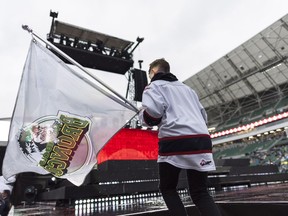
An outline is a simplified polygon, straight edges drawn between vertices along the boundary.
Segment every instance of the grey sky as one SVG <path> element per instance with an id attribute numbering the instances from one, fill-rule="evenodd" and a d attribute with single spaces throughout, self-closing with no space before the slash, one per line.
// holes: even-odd
<path id="1" fill-rule="evenodd" d="M 0 118 L 11 117 L 24 64 L 30 42 L 31 36 L 21 28 L 22 24 L 28 24 L 40 37 L 45 38 L 50 29 L 51 20 L 49 16 L 50 10 L 59 12 L 58 20 L 135 42 L 137 36 L 144 37 L 144 42 L 134 51 L 134 66 L 138 67 L 138 60 L 144 60 L 143 69 L 147 70 L 149 63 L 156 58 L 165 57 L 171 64 L 171 70 L 182 82 L 255 35 L 287 13 L 288 0 L 233 0 L 120 0 L 84 0 L 80 1 L 62 0 L 51 0 L 47 1 L 33 0 L 2 0 L 0 18 L 0 89 Z M 127 83 L 125 76 L 96 71 L 95 74 L 107 84 L 125 96 Z"/>

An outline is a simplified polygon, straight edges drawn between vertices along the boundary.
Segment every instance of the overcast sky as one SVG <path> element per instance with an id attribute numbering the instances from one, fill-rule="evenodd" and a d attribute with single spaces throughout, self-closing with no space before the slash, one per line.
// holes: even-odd
<path id="1" fill-rule="evenodd" d="M 154 59 L 164 57 L 170 62 L 171 70 L 182 82 L 243 43 L 288 13 L 288 0 L 282 0 L 171 0 L 84 0 L 80 1 L 64 0 L 51 0 L 47 1 L 35 0 L 1 0 L 0 27 L 0 118 L 11 117 L 16 98 L 22 71 L 30 43 L 31 36 L 20 27 L 24 24 L 29 25 L 37 34 L 45 39 L 51 25 L 50 10 L 58 12 L 58 20 L 117 37 L 135 42 L 138 36 L 144 37 L 144 40 L 134 52 L 134 67 L 138 67 L 138 60 L 144 60 L 142 69 L 147 70 L 149 63 Z M 125 96 L 127 84 L 126 76 L 103 72 L 95 71 L 95 75 L 120 93 Z"/>

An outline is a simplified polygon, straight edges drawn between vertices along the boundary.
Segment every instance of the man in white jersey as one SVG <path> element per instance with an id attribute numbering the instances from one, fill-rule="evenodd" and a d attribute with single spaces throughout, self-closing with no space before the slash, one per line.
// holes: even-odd
<path id="1" fill-rule="evenodd" d="M 208 192 L 207 187 L 207 171 L 215 170 L 215 166 L 212 154 L 212 144 L 207 126 L 207 115 L 194 90 L 179 81 L 170 71 L 170 64 L 164 59 L 157 59 L 150 64 L 149 75 L 151 82 L 144 90 L 142 100 L 142 108 L 139 114 L 139 118 L 144 126 L 153 126 L 157 125 L 159 129 L 158 137 L 159 139 L 158 162 L 160 183 L 159 188 L 171 215 L 176 216 L 187 215 L 186 211 L 176 189 L 178 182 L 179 174 L 182 168 L 186 170 L 190 195 L 193 201 L 203 216 L 220 216 L 220 213 L 214 201 Z"/>

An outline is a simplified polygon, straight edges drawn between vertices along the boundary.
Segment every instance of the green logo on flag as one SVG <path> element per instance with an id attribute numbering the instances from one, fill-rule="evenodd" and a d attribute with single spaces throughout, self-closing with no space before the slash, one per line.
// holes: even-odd
<path id="1" fill-rule="evenodd" d="M 91 152 L 91 144 L 88 133 L 91 123 L 90 119 L 74 115 L 69 113 L 59 112 L 57 116 L 44 117 L 37 120 L 25 127 L 21 129 L 20 135 L 18 141 L 21 150 L 29 161 L 42 167 L 47 171 L 58 177 L 74 172 L 79 169 L 90 159 L 89 156 Z"/>

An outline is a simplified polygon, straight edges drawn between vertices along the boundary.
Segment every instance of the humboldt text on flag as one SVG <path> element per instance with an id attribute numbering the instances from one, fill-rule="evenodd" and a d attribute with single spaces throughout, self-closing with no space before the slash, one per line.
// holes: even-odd
<path id="1" fill-rule="evenodd" d="M 113 135 L 120 129 L 136 114 L 135 109 L 121 103 L 90 80 L 79 75 L 79 73 L 69 67 L 50 51 L 34 39 L 31 43 L 24 68 L 11 123 L 8 143 L 3 163 L 3 177 L 8 178 L 23 172 L 35 172 L 41 174 L 46 174 L 50 173 L 59 178 L 65 178 L 76 185 L 81 185 L 87 175 L 97 162 L 96 155 Z"/>

